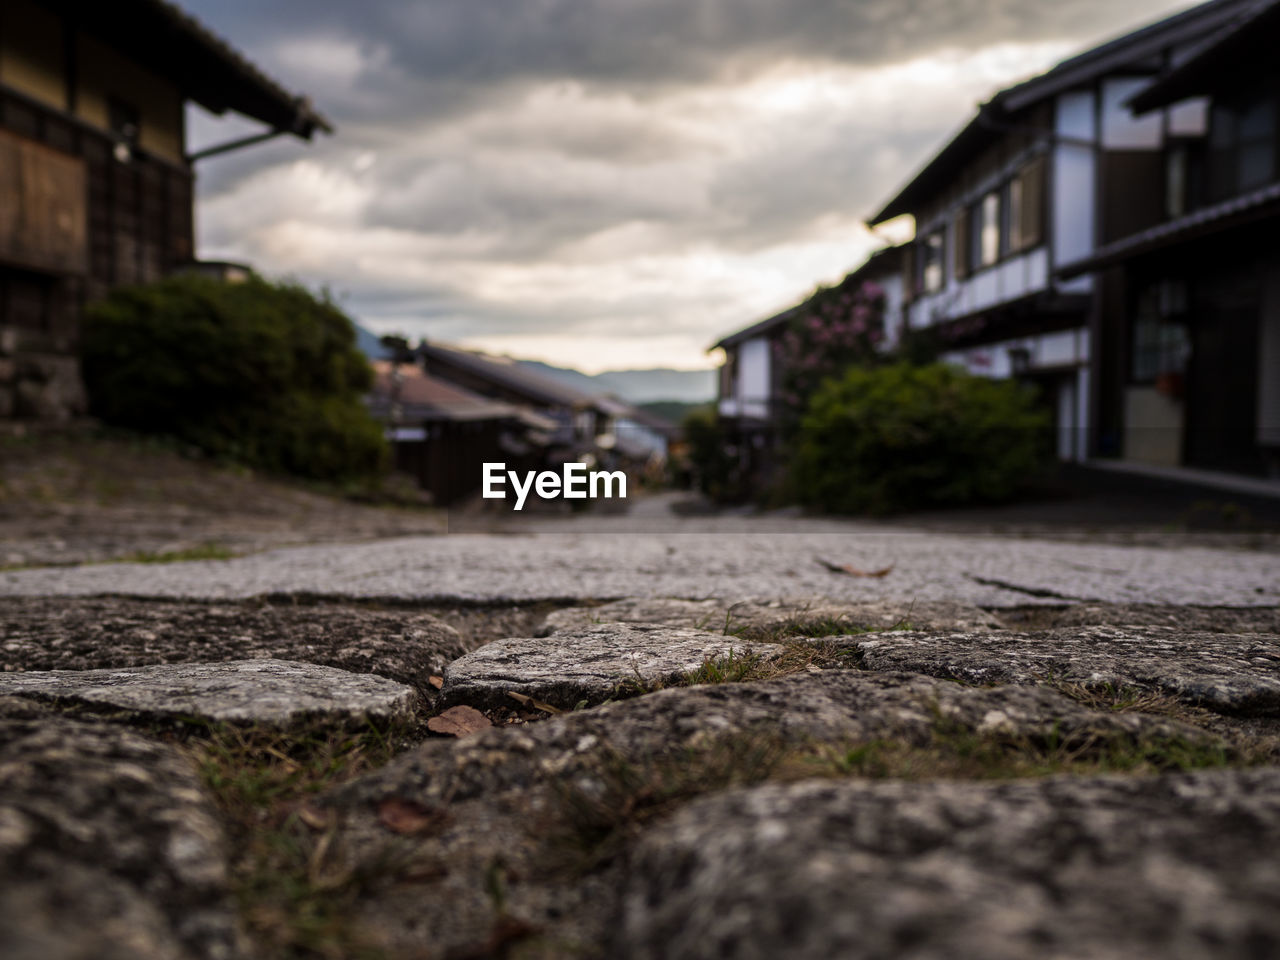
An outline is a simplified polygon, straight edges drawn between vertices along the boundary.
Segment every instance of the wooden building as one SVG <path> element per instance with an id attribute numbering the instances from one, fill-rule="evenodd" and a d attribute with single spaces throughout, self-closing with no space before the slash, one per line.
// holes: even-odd
<path id="1" fill-rule="evenodd" d="M 553 445 L 571 454 L 594 452 L 601 438 L 612 438 L 618 406 L 600 396 L 589 394 L 530 369 L 510 357 L 496 356 L 423 340 L 415 350 L 416 357 L 428 374 L 485 397 L 529 409 L 555 422 L 557 426 L 551 438 Z"/>
<path id="2" fill-rule="evenodd" d="M 202 156 L 287 133 L 306 139 L 330 126 L 303 98 L 287 92 L 211 32 L 165 0 L 118 0 L 109 4 L 72 0 L 5 0 L 0 6 L 0 417 L 62 419 L 83 412 L 84 399 L 75 358 L 79 317 L 86 302 L 116 285 L 151 281 L 193 260 L 193 159 L 186 146 L 185 107 L 193 102 L 218 115 L 232 110 L 265 125 L 262 135 L 202 152 Z"/>
<path id="3" fill-rule="evenodd" d="M 906 321 L 912 329 L 930 329 L 944 346 L 944 358 L 980 375 L 1017 378 L 1038 385 L 1055 418 L 1057 454 L 1064 461 L 1124 453 L 1124 420 L 1144 417 L 1151 398 L 1142 391 L 1123 391 L 1112 372 L 1123 363 L 1125 332 L 1115 318 L 1126 310 L 1124 285 L 1118 270 L 1060 272 L 1064 265 L 1087 260 L 1100 248 L 1161 223 L 1171 210 L 1179 168 L 1168 165 L 1180 145 L 1202 143 L 1209 132 L 1209 114 L 1203 100 L 1180 100 L 1146 113 L 1134 113 L 1128 102 L 1165 69 L 1189 55 L 1206 37 L 1230 27 L 1257 5 L 1251 0 L 1213 0 L 1064 61 L 1045 74 L 996 94 L 869 222 L 873 226 L 907 214 L 915 220 L 915 234 L 904 267 Z"/>
<path id="4" fill-rule="evenodd" d="M 1280 478 L 1280 68 L 1273 50 L 1280 33 L 1280 0 L 1253 5 L 1245 16 L 1210 34 L 1133 97 L 1128 106 L 1143 120 L 1193 108 L 1207 119 L 1201 135 L 1167 139 L 1157 161 L 1155 181 L 1164 198 L 1157 223 L 1115 238 L 1057 272 L 1066 279 L 1082 276 L 1107 277 L 1115 293 L 1105 318 L 1111 361 L 1100 369 L 1104 397 L 1112 398 L 1101 423 L 1115 438 L 1115 453 L 1129 460 L 1165 466 L 1189 466 Z"/>
<path id="5" fill-rule="evenodd" d="M 482 463 L 506 462 L 511 470 L 541 469 L 555 422 L 513 404 L 492 400 L 425 373 L 417 364 L 381 360 L 374 363 L 375 385 L 370 397 L 370 412 L 385 425 L 397 469 L 414 477 L 437 505 L 450 506 L 477 494 L 482 484 Z"/>
<path id="6" fill-rule="evenodd" d="M 766 488 L 775 478 L 782 465 L 778 455 L 781 438 L 779 423 L 783 406 L 781 398 L 784 372 L 777 358 L 777 343 L 796 317 L 803 314 L 812 301 L 808 300 L 720 339 L 712 348 L 725 351 L 718 379 L 717 414 L 732 447 L 745 489 L 756 491 Z M 836 286 L 851 293 L 869 282 L 878 285 L 884 292 L 883 327 L 879 347 L 891 351 L 899 342 L 905 320 L 902 266 L 905 246 L 879 249 Z"/>

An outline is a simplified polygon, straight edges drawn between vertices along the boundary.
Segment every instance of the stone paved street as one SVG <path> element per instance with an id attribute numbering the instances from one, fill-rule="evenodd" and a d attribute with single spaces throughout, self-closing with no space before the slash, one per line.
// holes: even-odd
<path id="1" fill-rule="evenodd" d="M 649 507 L 598 531 L 599 518 L 527 519 L 498 531 L 297 547 L 226 560 L 33 568 L 0 573 L 0 772 L 0 851 L 0 870 L 25 879 L 0 891 L 0 954 L 34 960 L 96 956 L 223 960 L 296 956 L 584 958 L 1075 958 L 1159 956 L 1245 960 L 1280 953 L 1280 874 L 1268 853 L 1280 839 L 1280 554 L 1166 538 L 1142 544 L 955 533 L 797 518 L 715 517 L 692 526 Z"/>
<path id="2" fill-rule="evenodd" d="M 120 564 L 0 572 L 0 595 L 81 595 L 104 594 L 200 599 L 292 594 L 428 601 L 589 600 L 661 596 L 729 599 L 822 596 L 838 600 L 953 601 L 995 606 L 1083 601 L 1241 606 L 1280 605 L 1280 554 L 1258 551 L 1085 544 L 1033 539 L 968 536 L 866 526 L 787 522 L 779 532 L 751 533 L 752 521 L 743 519 L 710 532 L 619 533 L 467 534 L 285 549 L 235 559 L 164 565 Z M 882 579 L 832 574 L 818 559 L 869 571 L 893 567 Z"/>

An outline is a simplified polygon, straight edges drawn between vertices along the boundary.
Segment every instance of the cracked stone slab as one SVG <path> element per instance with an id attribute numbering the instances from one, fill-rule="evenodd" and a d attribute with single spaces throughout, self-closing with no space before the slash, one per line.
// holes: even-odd
<path id="1" fill-rule="evenodd" d="M 773 656 L 778 651 L 776 645 L 757 644 L 709 632 L 640 624 L 601 624 L 540 638 L 512 638 L 492 642 L 454 661 L 446 668 L 440 696 L 441 704 L 465 704 L 476 707 L 511 706 L 510 691 L 535 698 L 565 710 L 584 702 L 595 705 L 615 697 L 626 684 L 639 684 L 642 688 L 680 681 L 707 661 L 732 656 Z"/>
<path id="2" fill-rule="evenodd" d="M 828 634 L 836 624 L 848 630 L 939 629 L 972 631 L 1001 628 L 1004 624 L 994 615 L 970 605 L 937 601 L 908 602 L 870 601 L 859 603 L 839 603 L 819 597 L 795 599 L 730 602 L 715 599 L 693 600 L 635 597 L 593 607 L 574 607 L 549 613 L 540 632 L 547 634 L 565 633 L 605 622 L 648 624 L 732 634 L 751 639 L 776 635 L 781 631 L 802 636 L 805 628 L 820 625 Z"/>
<path id="3" fill-rule="evenodd" d="M 1021 960 L 1028 957 L 1110 960 L 1160 956 L 1188 960 L 1241 960 L 1280 954 L 1280 868 L 1269 852 L 1280 846 L 1280 770 L 1272 768 L 1144 777 L 1057 778 L 1007 783 L 808 782 L 743 790 L 695 802 L 650 830 L 629 861 L 610 957 L 645 960 L 717 957 L 738 960 L 911 957 L 915 960 Z"/>
<path id="4" fill-rule="evenodd" d="M 1154 690 L 1227 715 L 1280 716 L 1280 637 L 1256 634 L 1194 633 L 1154 626 L 1137 628 L 1089 627 L 1029 633 L 901 633 L 849 638 L 847 643 L 861 653 L 863 667 L 874 670 L 911 671 L 973 683 L 1041 683 L 1052 680 L 1098 685 L 1135 686 Z"/>
<path id="5" fill-rule="evenodd" d="M 439 602 L 588 601 L 640 596 L 738 599 L 824 595 L 836 601 L 958 602 L 998 608 L 1061 603 L 1046 593 L 1090 602 L 1269 607 L 1280 605 L 1280 559 L 1262 551 L 1101 545 L 942 534 L 876 524 L 802 522 L 798 517 L 781 530 L 762 532 L 753 518 L 722 536 L 693 536 L 657 531 L 608 536 L 562 533 L 501 536 L 462 533 L 445 537 L 411 537 L 367 543 L 294 548 L 227 560 L 152 565 L 120 564 L 0 572 L 0 596 L 127 594 L 136 596 L 203 599 L 281 595 L 346 596 Z M 866 569 L 894 568 L 885 578 L 859 578 L 831 572 L 814 559 Z"/>
<path id="6" fill-rule="evenodd" d="M 411 803 L 448 816 L 427 846 L 405 847 L 409 872 L 427 879 L 412 885 L 391 883 L 352 907 L 353 913 L 400 951 L 464 952 L 487 940 L 495 922 L 489 885 L 497 862 L 505 872 L 506 914 L 541 929 L 550 943 L 585 943 L 582 956 L 614 956 L 604 945 L 614 914 L 626 860 L 588 877 L 555 869 L 565 859 L 564 790 L 598 791 L 606 774 L 621 764 L 638 772 L 697 751 L 765 734 L 801 748 L 892 739 L 926 745 L 942 721 L 951 729 L 1002 732 L 1017 736 L 1089 739 L 1093 736 L 1195 738 L 1208 736 L 1194 727 L 1153 716 L 1092 711 L 1048 688 L 1029 686 L 975 688 L 919 675 L 831 670 L 754 683 L 676 687 L 523 726 L 492 728 L 459 741 L 431 740 L 379 770 L 321 796 L 316 802 L 340 812 L 340 840 L 349 849 L 384 852 L 396 838 L 376 814 L 383 802 Z"/>
<path id="7" fill-rule="evenodd" d="M 106 597 L 85 598 L 14 598 L 0 604 L 0 672 L 70 669 L 77 670 L 129 667 L 163 663 L 201 663 L 266 658 L 314 663 L 358 673 L 374 673 L 409 685 L 433 695 L 428 677 L 441 673 L 446 663 L 462 655 L 469 647 L 455 629 L 429 614 L 406 611 L 381 611 L 329 604 L 306 605 L 188 604 Z"/>
<path id="8" fill-rule="evenodd" d="M 229 892 L 225 842 L 213 805 L 205 798 L 196 771 L 175 748 L 148 740 L 120 726 L 83 723 L 51 715 L 37 704 L 0 697 L 0 895 L 0 955 L 10 960 L 151 960 L 235 960 L 250 956 Z"/>
<path id="9" fill-rule="evenodd" d="M 1189 632 L 1240 634 L 1253 633 L 1280 635 L 1280 607 L 1214 607 L 1177 605 L 1076 603 L 1071 605 L 1051 606 L 1045 605 L 1003 609 L 998 613 L 1005 629 L 1020 632 L 1041 631 L 1090 626 L 1133 627 L 1170 627 Z"/>
<path id="10" fill-rule="evenodd" d="M 354 722 L 369 719 L 395 719 L 409 716 L 418 696 L 412 688 L 378 676 L 356 674 L 318 665 L 271 659 L 257 659 L 210 664 L 175 664 L 109 670 L 36 672 L 0 674 L 0 696 L 28 697 L 61 706 L 147 718 L 175 718 L 196 717 L 211 721 L 258 724 L 277 728 L 312 719 Z"/>

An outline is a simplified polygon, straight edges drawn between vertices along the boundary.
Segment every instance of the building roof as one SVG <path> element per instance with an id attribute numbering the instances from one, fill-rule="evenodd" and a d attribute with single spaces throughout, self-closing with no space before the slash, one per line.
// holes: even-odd
<path id="1" fill-rule="evenodd" d="M 1257 0 L 1212 0 L 1103 44 L 1059 63 L 1048 72 L 1002 91 L 980 106 L 975 116 L 877 213 L 866 222 L 873 226 L 909 212 L 952 182 L 956 168 L 1005 136 L 1014 114 L 1047 98 L 1093 80 L 1113 70 L 1155 57 L 1171 44 L 1194 40 L 1231 22 Z M 1153 60 L 1152 71 L 1159 65 Z"/>
<path id="2" fill-rule="evenodd" d="M 864 263 L 844 277 L 835 287 L 839 287 L 894 272 L 899 269 L 903 245 L 882 248 L 873 252 Z M 796 314 L 812 300 L 811 296 L 800 303 L 755 324 L 731 334 L 716 342 L 710 349 L 730 347 L 749 339 L 765 334 L 790 322 Z"/>
<path id="3" fill-rule="evenodd" d="M 416 364 L 393 364 L 389 361 L 375 361 L 375 382 L 372 392 L 374 412 L 388 412 L 392 403 L 398 404 L 402 410 L 400 419 L 407 421 L 430 420 L 473 420 L 518 419 L 520 411 L 512 405 L 493 401 L 427 374 Z"/>
<path id="4" fill-rule="evenodd" d="M 1129 104 L 1137 113 L 1146 112 L 1187 98 L 1209 94 L 1240 66 L 1260 63 L 1264 56 L 1268 61 L 1274 56 L 1275 38 L 1280 35 L 1280 0 L 1264 0 L 1255 3 L 1234 20 L 1207 38 L 1185 59 L 1132 99 Z"/>
<path id="5" fill-rule="evenodd" d="M 186 97 L 218 115 L 230 109 L 284 132 L 309 139 L 316 130 L 332 132 L 331 124 L 305 97 L 293 94 L 259 69 L 231 45 L 174 4 L 161 0 L 117 0 L 107 3 L 84 0 L 36 0 L 43 5 L 62 14 L 81 28 L 154 72 L 177 82 Z"/>
<path id="6" fill-rule="evenodd" d="M 1250 223 L 1263 218 L 1280 214 L 1280 183 L 1275 183 L 1243 195 L 1206 207 L 1176 219 L 1123 238 L 1098 249 L 1088 258 L 1063 265 L 1055 273 L 1059 278 L 1067 279 L 1114 265 L 1142 255 Z"/>
<path id="7" fill-rule="evenodd" d="M 429 371 L 432 360 L 451 364 L 493 384 L 526 397 L 530 403 L 551 407 L 593 409 L 610 416 L 620 415 L 619 410 L 630 410 L 628 406 L 610 398 L 585 392 L 531 369 L 513 358 L 487 354 L 423 340 L 416 352 L 425 359 Z"/>

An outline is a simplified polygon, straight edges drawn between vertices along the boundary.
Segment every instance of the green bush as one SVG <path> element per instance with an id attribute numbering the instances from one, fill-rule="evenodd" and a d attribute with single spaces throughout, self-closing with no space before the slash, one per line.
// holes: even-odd
<path id="1" fill-rule="evenodd" d="M 214 456 L 270 471 L 329 481 L 349 480 L 381 472 L 387 463 L 387 447 L 381 431 L 360 399 L 372 384 L 372 370 L 356 347 L 352 322 L 330 301 L 293 284 L 274 284 L 256 277 L 240 284 L 185 274 L 144 286 L 118 289 L 88 309 L 82 337 L 83 370 L 93 412 L 107 423 L 145 433 L 172 437 Z"/>
<path id="2" fill-rule="evenodd" d="M 1049 423 L 1029 389 L 1016 383 L 975 377 L 945 363 L 920 366 L 901 364 L 871 369 L 853 368 L 818 390 L 801 422 L 793 466 L 793 486 L 803 503 L 829 512 L 881 514 L 911 508 L 999 501 L 1012 497 L 1043 463 Z"/>

